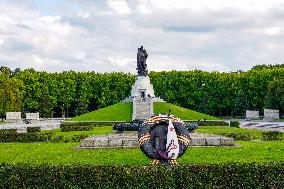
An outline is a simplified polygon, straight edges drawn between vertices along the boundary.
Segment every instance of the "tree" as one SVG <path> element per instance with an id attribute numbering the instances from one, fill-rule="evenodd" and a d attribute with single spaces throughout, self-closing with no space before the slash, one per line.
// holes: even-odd
<path id="1" fill-rule="evenodd" d="M 22 82 L 19 80 L 13 78 L 9 78 L 9 76 L 5 74 L 0 74 L 0 87 L 1 85 L 0 92 L 0 115 L 3 121 L 4 115 L 5 117 L 6 112 L 13 111 L 19 111 L 21 110 L 21 106 L 22 92 L 21 94 L 22 88 Z"/>
<path id="2" fill-rule="evenodd" d="M 282 113 L 284 112 L 284 79 L 282 78 L 275 78 L 274 80 L 269 83 L 268 88 L 268 92 L 266 97 L 265 104 L 267 108 L 276 109 L 280 110 L 281 114 Z"/>

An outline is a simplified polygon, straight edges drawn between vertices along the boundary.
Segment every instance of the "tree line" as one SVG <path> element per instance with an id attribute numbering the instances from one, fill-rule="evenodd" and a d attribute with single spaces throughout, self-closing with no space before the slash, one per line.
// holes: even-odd
<path id="1" fill-rule="evenodd" d="M 5 113 L 9 111 L 36 112 L 40 112 L 41 117 L 66 117 L 75 116 L 114 104 L 119 102 L 130 95 L 131 87 L 135 81 L 135 75 L 128 73 L 117 72 L 109 73 L 84 72 L 66 71 L 59 73 L 51 73 L 30 69 L 22 70 L 18 69 L 12 70 L 10 68 L 1 66 L 0 71 L 0 116 L 4 117 Z M 212 115 L 219 116 L 243 116 L 246 109 L 262 111 L 265 108 L 270 108 L 279 109 L 282 114 L 284 110 L 284 68 L 280 66 L 267 69 L 253 69 L 247 72 L 235 73 L 208 72 L 199 70 L 187 71 L 150 72 L 151 83 L 153 84 L 156 95 L 171 103 Z"/>

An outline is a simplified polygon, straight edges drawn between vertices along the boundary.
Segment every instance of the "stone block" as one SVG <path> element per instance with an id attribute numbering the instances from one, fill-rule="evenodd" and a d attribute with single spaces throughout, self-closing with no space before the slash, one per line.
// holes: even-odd
<path id="1" fill-rule="evenodd" d="M 204 138 L 192 138 L 191 140 L 190 138 L 189 146 L 205 146 L 206 144 L 206 139 Z"/>
<path id="2" fill-rule="evenodd" d="M 83 141 L 82 139 L 80 146 L 83 147 L 93 147 L 94 145 L 94 144 L 93 140 L 85 139 Z"/>
<path id="3" fill-rule="evenodd" d="M 218 137 L 214 137 L 216 138 L 206 138 L 206 145 L 209 146 L 219 146 L 220 144 L 220 138 Z"/>
<path id="4" fill-rule="evenodd" d="M 269 119 L 267 120 L 274 119 L 279 119 L 279 110 L 269 109 L 264 109 L 264 119 Z"/>
<path id="5" fill-rule="evenodd" d="M 26 113 L 26 119 L 29 120 L 39 120 L 39 113 Z"/>
<path id="6" fill-rule="evenodd" d="M 220 141 L 220 145 L 226 146 L 230 146 L 234 145 L 234 139 L 232 138 L 221 138 Z"/>
<path id="7" fill-rule="evenodd" d="M 21 114 L 22 116 L 21 112 L 7 112 L 6 115 L 6 120 L 21 120 L 22 119 Z"/>
<path id="8" fill-rule="evenodd" d="M 126 138 L 122 140 L 122 146 L 125 147 L 139 147 L 138 139 L 130 138 L 126 139 L 128 138 Z"/>
<path id="9" fill-rule="evenodd" d="M 93 143 L 94 147 L 99 148 L 108 147 L 109 145 L 108 140 L 106 137 L 105 139 L 101 138 L 99 139 L 95 139 L 94 141 L 94 145 Z"/>
<path id="10" fill-rule="evenodd" d="M 112 138 L 108 139 L 108 147 L 121 147 L 122 145 L 122 140 L 123 142 L 122 138 Z"/>
<path id="11" fill-rule="evenodd" d="M 259 111 L 246 110 L 246 118 L 249 119 L 259 119 Z"/>

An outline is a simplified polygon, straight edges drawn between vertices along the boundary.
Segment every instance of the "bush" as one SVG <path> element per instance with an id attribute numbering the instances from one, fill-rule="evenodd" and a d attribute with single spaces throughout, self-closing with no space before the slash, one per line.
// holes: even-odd
<path id="1" fill-rule="evenodd" d="M 263 132 L 261 133 L 262 137 L 262 140 L 265 141 L 273 141 L 282 140 L 283 133 L 279 131 L 266 131 L 268 132 Z"/>
<path id="2" fill-rule="evenodd" d="M 8 130 L 0 130 L 0 142 L 6 142 L 4 143 L 11 142 L 46 142 L 51 140 L 52 136 L 55 133 L 50 132 L 42 133 L 35 132 L 37 133 L 17 133 L 16 130 L 10 130 L 6 129 Z"/>
<path id="3" fill-rule="evenodd" d="M 238 121 L 230 121 L 230 127 L 233 127 L 240 128 L 240 122 Z"/>
<path id="4" fill-rule="evenodd" d="M 224 121 L 197 121 L 196 124 L 197 122 L 198 126 L 229 126 L 229 123 L 228 123 Z"/>
<path id="5" fill-rule="evenodd" d="M 17 129 L 1 129 L 0 132 L 0 142 L 14 142 L 18 136 Z"/>
<path id="6" fill-rule="evenodd" d="M 160 166 L 106 166 L 84 165 L 54 166 L 48 165 L 33 166 L 26 164 L 0 164 L 0 188 L 283 188 L 284 184 L 284 162 L 272 162 L 267 164 L 255 163 L 239 164 L 241 163 L 205 165 L 185 165 L 170 169 Z"/>
<path id="7" fill-rule="evenodd" d="M 221 135 L 231 138 L 235 138 L 233 139 L 236 140 L 249 141 L 254 139 L 254 136 L 247 132 L 239 132 L 237 133 L 221 133 Z"/>
<path id="8" fill-rule="evenodd" d="M 27 133 L 41 132 L 41 128 L 39 127 L 27 127 Z"/>
<path id="9" fill-rule="evenodd" d="M 95 127 L 91 126 L 76 126 L 68 125 L 70 126 L 65 126 L 61 127 L 61 131 L 63 132 L 76 131 L 89 131 L 93 129 Z"/>
<path id="10" fill-rule="evenodd" d="M 75 131 L 84 131 L 91 130 L 95 127 L 106 126 L 113 126 L 114 124 L 115 123 L 122 123 L 124 122 L 62 122 L 60 125 L 61 130 L 62 132 Z"/>

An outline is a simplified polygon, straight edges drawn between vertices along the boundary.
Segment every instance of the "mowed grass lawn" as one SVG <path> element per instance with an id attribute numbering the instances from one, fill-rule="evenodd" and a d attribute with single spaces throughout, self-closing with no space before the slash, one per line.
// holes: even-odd
<path id="1" fill-rule="evenodd" d="M 19 163 L 42 164 L 64 165 L 69 164 L 86 164 L 109 165 L 146 165 L 151 161 L 143 154 L 139 148 L 129 149 L 103 149 L 81 150 L 72 149 L 80 144 L 78 143 L 2 143 L 0 146 L 0 163 Z M 259 162 L 280 161 L 284 161 L 284 142 L 252 142 L 238 141 L 237 143 L 240 147 L 189 147 L 184 155 L 178 160 L 182 164 L 201 164 L 210 163 L 214 164 L 217 163 L 240 162 Z"/>
<path id="2" fill-rule="evenodd" d="M 146 165 L 151 161 L 143 154 L 139 148 L 129 149 L 102 149 L 80 150 L 75 150 L 74 147 L 78 146 L 80 142 L 73 142 L 71 143 L 0 143 L 0 163 L 19 163 L 42 164 L 62 165 L 71 164 L 85 164 L 108 165 Z M 273 141 L 266 142 L 260 141 L 256 142 L 242 141 L 237 141 L 235 147 L 189 147 L 185 154 L 178 160 L 182 164 L 200 164 L 211 163 L 246 162 L 259 162 L 280 161 L 284 161 L 284 142 L 278 141 Z M 70 136 L 82 134 L 88 135 L 97 134 L 104 134 L 112 132 L 110 125 L 105 127 L 98 127 L 91 131 L 62 132 L 56 131 L 56 135 Z M 198 130 L 204 129 L 211 133 L 215 130 L 220 130 L 223 128 L 223 133 L 231 129 L 235 129 L 237 128 L 219 127 L 200 127 Z"/>
<path id="3" fill-rule="evenodd" d="M 209 126 L 202 126 L 197 129 L 196 132 L 204 133 L 215 134 L 219 134 L 221 135 L 225 133 L 248 133 L 254 137 L 254 139 L 260 140 L 262 137 L 261 133 L 266 132 L 268 131 L 265 131 L 256 129 L 252 129 L 238 128 L 226 126 L 213 126 L 215 127 Z"/>

